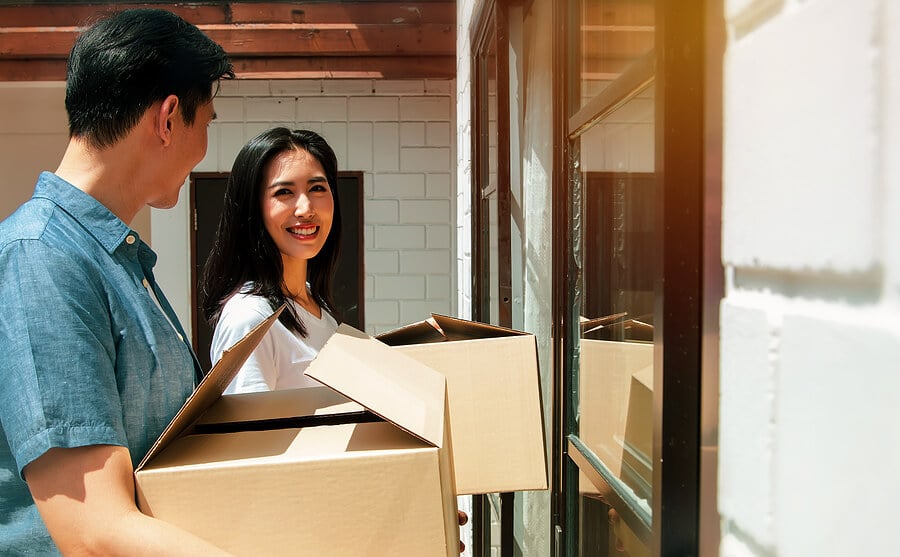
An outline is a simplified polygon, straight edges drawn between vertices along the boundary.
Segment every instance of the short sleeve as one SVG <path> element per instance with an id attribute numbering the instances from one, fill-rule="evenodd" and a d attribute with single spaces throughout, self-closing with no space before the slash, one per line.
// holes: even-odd
<path id="1" fill-rule="evenodd" d="M 101 277 L 89 262 L 35 240 L 19 240 L 6 246 L 0 254 L 0 348 L 0 420 L 20 472 L 25 466 L 53 447 L 66 448 L 99 444 L 128 445 L 115 373 L 116 345 Z"/>
<path id="2" fill-rule="evenodd" d="M 210 349 L 210 358 L 213 363 L 218 362 L 223 352 L 235 344 L 271 314 L 266 301 L 262 298 L 237 294 L 226 302 L 214 331 Z M 255 392 L 274 390 L 277 382 L 274 340 L 270 331 L 264 337 L 248 358 L 234 379 L 225 390 L 224 394 Z"/>

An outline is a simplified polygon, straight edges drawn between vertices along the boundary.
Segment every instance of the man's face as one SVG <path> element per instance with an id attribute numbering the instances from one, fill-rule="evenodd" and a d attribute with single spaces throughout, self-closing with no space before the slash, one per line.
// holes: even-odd
<path id="1" fill-rule="evenodd" d="M 172 140 L 166 159 L 166 168 L 160 169 L 159 190 L 149 204 L 155 208 L 171 208 L 177 203 L 180 190 L 189 174 L 206 155 L 208 143 L 208 126 L 216 117 L 213 101 L 211 100 L 198 107 L 193 124 L 189 125 L 185 123 L 180 107 L 171 118 L 172 126 Z"/>

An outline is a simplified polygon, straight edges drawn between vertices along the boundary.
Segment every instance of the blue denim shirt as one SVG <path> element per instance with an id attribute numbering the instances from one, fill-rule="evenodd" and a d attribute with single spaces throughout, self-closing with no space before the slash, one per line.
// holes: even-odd
<path id="1" fill-rule="evenodd" d="M 51 448 L 107 444 L 127 447 L 136 466 L 193 390 L 199 367 L 174 312 L 155 283 L 152 271 L 157 256 L 132 230 L 95 199 L 49 172 L 40 175 L 33 197 L 0 225 L 0 386 L 0 555 L 57 554 L 21 475 L 23 468 Z M 158 304 L 147 289 L 154 289 Z"/>

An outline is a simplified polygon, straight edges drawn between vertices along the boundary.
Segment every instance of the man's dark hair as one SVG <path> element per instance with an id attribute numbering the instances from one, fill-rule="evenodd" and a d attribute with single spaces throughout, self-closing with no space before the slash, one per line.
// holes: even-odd
<path id="1" fill-rule="evenodd" d="M 213 86 L 220 78 L 234 78 L 233 68 L 224 50 L 196 27 L 171 12 L 155 9 L 132 9 L 119 12 L 99 20 L 81 34 L 76 40 L 67 62 L 66 108 L 69 116 L 69 135 L 87 140 L 94 147 L 103 148 L 114 144 L 129 132 L 153 103 L 175 94 L 178 98 L 182 116 L 186 124 L 193 125 L 198 108 L 214 96 Z"/>
<path id="2" fill-rule="evenodd" d="M 224 203 L 214 243 L 204 269 L 200 288 L 201 306 L 208 321 L 215 324 L 227 299 L 249 282 L 253 284 L 248 292 L 266 298 L 274 311 L 287 301 L 283 276 L 284 269 L 281 252 L 265 228 L 262 212 L 262 188 L 269 163 L 281 153 L 299 149 L 308 152 L 322 165 L 334 202 L 332 225 L 322 249 L 307 264 L 307 279 L 313 299 L 340 322 L 341 318 L 332 301 L 331 286 L 338 259 L 341 239 L 341 216 L 337 184 L 337 160 L 334 152 L 324 138 L 312 131 L 277 127 L 265 131 L 249 141 L 238 153 L 227 182 Z M 308 332 L 290 304 L 278 318 L 287 328 L 305 337 Z"/>

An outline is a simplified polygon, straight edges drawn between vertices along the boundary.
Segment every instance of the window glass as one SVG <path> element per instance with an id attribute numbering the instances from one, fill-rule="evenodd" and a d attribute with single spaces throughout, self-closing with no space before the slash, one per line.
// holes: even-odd
<path id="1" fill-rule="evenodd" d="M 580 5 L 580 35 L 579 56 L 581 63 L 580 92 L 580 104 L 573 108 L 580 108 L 593 99 L 638 60 L 647 55 L 653 49 L 654 33 L 654 2 L 647 0 L 619 0 L 611 1 L 585 0 Z"/>
<path id="2" fill-rule="evenodd" d="M 478 174 L 480 182 L 477 186 L 481 192 L 481 228 L 480 232 L 481 252 L 484 262 L 482 267 L 484 275 L 482 279 L 485 287 L 482 293 L 482 307 L 481 320 L 494 324 L 499 324 L 499 289 L 498 174 L 498 148 L 499 144 L 498 129 L 497 62 L 497 37 L 495 29 L 490 29 L 485 40 L 485 47 L 480 60 L 481 93 L 480 98 L 483 105 L 480 112 L 478 136 L 483 155 L 480 159 L 481 167 Z"/>
<path id="3" fill-rule="evenodd" d="M 503 238 L 501 231 L 501 197 L 505 191 L 500 182 L 502 178 L 501 125 L 508 126 L 508 122 L 500 122 L 498 83 L 503 64 L 498 64 L 498 25 L 496 9 L 490 8 L 483 26 L 475 41 L 473 76 L 473 133 L 476 139 L 473 154 L 473 191 L 474 195 L 473 216 L 476 227 L 473 233 L 473 261 L 475 269 L 473 317 L 477 320 L 496 325 L 507 325 L 502 314 L 501 283 L 504 266 L 509 267 L 508 254 L 501 253 Z M 481 511 L 473 517 L 474 555 L 491 555 L 500 553 L 502 542 L 500 532 L 508 521 L 507 506 L 501 504 L 501 494 L 475 496 L 473 506 Z"/>
<path id="4" fill-rule="evenodd" d="M 644 1 L 583 2 L 580 9 L 581 29 L 578 58 L 581 62 L 579 106 L 574 109 L 569 131 L 573 143 L 575 196 L 580 214 L 573 221 L 574 232 L 580 239 L 575 252 L 581 268 L 576 308 L 580 322 L 575 376 L 575 439 L 588 458 L 575 459 L 581 472 L 578 487 L 579 554 L 587 556 L 648 555 L 653 485 L 653 396 L 654 284 L 657 276 L 656 261 L 660 251 L 656 237 L 656 183 L 654 177 L 654 93 L 652 67 L 645 62 L 653 55 L 653 3 Z"/>

